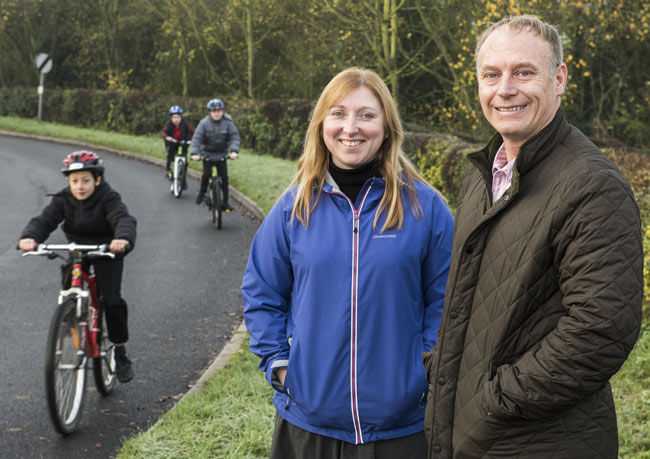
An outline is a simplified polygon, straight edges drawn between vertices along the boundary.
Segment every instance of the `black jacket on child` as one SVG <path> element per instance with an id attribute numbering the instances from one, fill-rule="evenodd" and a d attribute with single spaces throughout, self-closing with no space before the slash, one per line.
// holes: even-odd
<path id="1" fill-rule="evenodd" d="M 112 189 L 108 183 L 102 180 L 91 196 L 84 200 L 79 200 L 74 197 L 68 187 L 54 194 L 48 206 L 44 208 L 41 214 L 31 219 L 23 231 L 20 238 L 32 238 L 38 243 L 45 241 L 49 235 L 63 221 L 62 228 L 68 240 L 80 244 L 108 244 L 114 239 L 124 239 L 129 241 L 131 250 L 134 246 L 136 237 L 136 219 L 130 215 L 118 192 Z"/>
<path id="2" fill-rule="evenodd" d="M 50 204 L 43 209 L 41 214 L 31 219 L 23 231 L 20 238 L 31 238 L 40 243 L 46 240 L 63 220 L 62 228 L 68 240 L 80 244 L 108 244 L 114 239 L 124 239 L 129 241 L 131 251 L 134 246 L 136 235 L 136 219 L 130 215 L 126 206 L 122 201 L 120 195 L 103 180 L 86 200 L 79 200 L 74 197 L 68 187 L 53 195 Z M 127 305 L 121 295 L 121 285 L 124 254 L 118 254 L 114 260 L 105 260 L 99 259 L 92 262 L 95 268 L 98 288 L 104 300 L 106 322 L 110 341 L 121 345 L 129 340 Z M 70 264 L 62 266 L 64 276 L 62 280 L 65 284 L 66 272 Z"/>

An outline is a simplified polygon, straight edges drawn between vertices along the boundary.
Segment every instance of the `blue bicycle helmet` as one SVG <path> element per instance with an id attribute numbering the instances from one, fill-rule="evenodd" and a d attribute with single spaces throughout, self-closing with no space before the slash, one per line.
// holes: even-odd
<path id="1" fill-rule="evenodd" d="M 169 114 L 171 115 L 176 114 L 180 115 L 183 113 L 183 109 L 180 106 L 176 105 L 174 106 L 172 106 L 169 110 Z"/>
<path id="2" fill-rule="evenodd" d="M 222 100 L 218 99 L 213 99 L 209 101 L 207 105 L 207 109 L 210 111 L 215 110 L 223 110 L 225 106 Z"/>

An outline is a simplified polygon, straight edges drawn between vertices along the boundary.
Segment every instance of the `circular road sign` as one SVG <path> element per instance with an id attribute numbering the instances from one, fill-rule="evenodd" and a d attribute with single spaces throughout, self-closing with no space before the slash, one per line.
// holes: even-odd
<path id="1" fill-rule="evenodd" d="M 37 69 L 42 73 L 48 73 L 52 68 L 52 59 L 48 54 L 44 53 L 39 53 L 36 57 L 35 61 Z"/>

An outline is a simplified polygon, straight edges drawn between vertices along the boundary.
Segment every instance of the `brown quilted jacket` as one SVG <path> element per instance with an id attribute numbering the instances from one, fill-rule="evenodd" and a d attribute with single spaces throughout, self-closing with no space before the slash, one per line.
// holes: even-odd
<path id="1" fill-rule="evenodd" d="M 491 163 L 503 140 L 497 134 L 484 150 L 470 155 L 471 165 L 463 184 L 455 229 L 452 258 L 437 348 L 423 355 L 430 385 L 425 423 L 429 444 L 429 458 L 616 458 L 618 449 L 616 417 L 609 379 L 618 371 L 636 342 L 640 328 L 643 285 L 641 227 L 639 213 L 632 192 L 615 165 L 577 129 L 567 123 L 560 109 L 551 123 L 519 150 L 510 189 L 495 203 L 491 203 Z"/>

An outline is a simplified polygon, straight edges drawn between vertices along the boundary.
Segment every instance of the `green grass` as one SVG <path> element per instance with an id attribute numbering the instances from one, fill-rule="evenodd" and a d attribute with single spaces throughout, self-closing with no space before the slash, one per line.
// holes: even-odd
<path id="1" fill-rule="evenodd" d="M 257 367 L 258 359 L 249 352 L 245 342 L 226 368 L 218 373 L 198 394 L 188 396 L 164 415 L 158 423 L 149 430 L 127 440 L 118 458 L 245 458 L 268 457 L 273 421 L 272 391 Z M 638 342 L 629 359 L 612 381 L 617 410 L 621 458 L 650 459 L 650 324 L 646 323 Z M 240 160 L 234 161 L 229 169 L 233 185 L 256 202 L 266 213 L 288 184 L 295 170 L 295 162 L 257 155 L 244 151 Z M 162 158 L 162 141 L 156 137 L 136 137 L 15 118 L 0 117 L 0 129 L 83 141 Z"/>
<path id="2" fill-rule="evenodd" d="M 280 195 L 288 186 L 296 170 L 296 161 L 291 161 L 265 155 L 258 155 L 251 151 L 244 149 L 238 160 L 228 163 L 230 184 L 256 202 L 265 213 L 269 211 Z M 0 130 L 4 130 L 71 140 L 109 147 L 153 157 L 163 159 L 165 154 L 162 140 L 157 133 L 147 136 L 134 136 L 92 129 L 69 126 L 14 117 L 0 117 Z M 200 162 L 190 162 L 190 167 L 201 171 Z"/>
<path id="3" fill-rule="evenodd" d="M 622 368 L 614 377 L 612 383 L 618 419 L 619 442 L 620 446 L 619 454 L 620 458 L 650 459 L 650 324 L 646 323 L 635 348 Z"/>
<path id="4" fill-rule="evenodd" d="M 202 389 L 200 393 L 187 396 L 163 417 L 153 428 L 126 441 L 118 458 L 179 458 L 230 458 L 235 459 L 268 457 L 275 410 L 271 402 L 272 390 L 257 367 L 259 360 L 248 351 L 248 339 L 235 354 L 226 368 L 215 375 Z"/>

